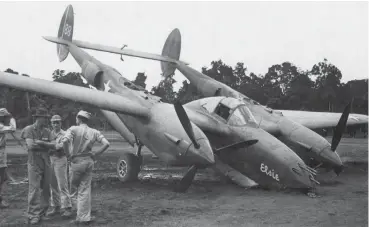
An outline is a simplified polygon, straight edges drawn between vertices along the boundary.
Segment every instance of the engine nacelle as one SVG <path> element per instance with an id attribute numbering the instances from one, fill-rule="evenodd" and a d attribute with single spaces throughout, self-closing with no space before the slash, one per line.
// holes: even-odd
<path id="1" fill-rule="evenodd" d="M 82 74 L 89 84 L 95 87 L 99 90 L 103 88 L 103 75 L 104 73 L 97 65 L 90 61 L 86 61 L 81 68 L 82 68 Z"/>

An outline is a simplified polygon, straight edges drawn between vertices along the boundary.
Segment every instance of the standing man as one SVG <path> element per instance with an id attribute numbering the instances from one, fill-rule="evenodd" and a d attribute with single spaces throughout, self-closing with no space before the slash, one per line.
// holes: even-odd
<path id="1" fill-rule="evenodd" d="M 42 217 L 44 217 L 49 206 L 50 194 L 50 188 L 51 170 L 50 165 L 49 148 L 43 144 L 51 141 L 51 133 L 49 129 L 47 129 L 47 124 L 49 117 L 46 109 L 39 108 L 33 116 L 36 118 L 35 123 L 24 128 L 20 136 L 26 141 L 28 152 L 28 176 L 29 182 L 28 205 L 28 221 L 32 224 L 36 224 L 40 222 Z"/>
<path id="2" fill-rule="evenodd" d="M 66 152 L 70 151 L 65 151 L 61 148 L 57 150 L 55 148 L 55 144 L 60 143 L 65 131 L 61 129 L 61 117 L 58 115 L 54 115 L 51 119 L 51 124 L 53 129 L 51 132 L 51 138 L 52 142 L 50 143 L 45 142 L 44 144 L 50 148 L 50 152 L 51 170 L 52 171 L 51 178 L 51 210 L 47 214 L 47 216 L 53 216 L 58 213 L 61 213 L 61 216 L 66 217 L 71 217 L 71 203 L 68 186 L 67 167 L 68 164 L 66 154 Z"/>
<path id="3" fill-rule="evenodd" d="M 11 133 L 15 131 L 16 127 L 16 123 L 14 118 L 12 118 L 11 114 L 4 108 L 0 108 L 0 209 L 2 208 L 6 208 L 10 205 L 8 203 L 4 201 L 2 194 L 5 188 L 7 179 L 7 161 L 6 142 L 6 133 Z"/>
<path id="4" fill-rule="evenodd" d="M 77 126 L 70 127 L 62 139 L 62 143 L 55 145 L 57 149 L 63 146 L 65 151 L 68 150 L 68 142 L 72 142 L 72 149 L 69 158 L 71 162 L 70 171 L 70 184 L 72 203 L 77 206 L 77 215 L 74 223 L 87 223 L 93 221 L 91 217 L 91 189 L 92 173 L 95 157 L 102 154 L 109 147 L 109 143 L 101 133 L 101 132 L 87 126 L 89 119 L 90 121 L 91 114 L 82 110 L 77 115 L 76 120 Z M 96 141 L 103 144 L 97 152 L 92 152 L 92 147 Z"/>

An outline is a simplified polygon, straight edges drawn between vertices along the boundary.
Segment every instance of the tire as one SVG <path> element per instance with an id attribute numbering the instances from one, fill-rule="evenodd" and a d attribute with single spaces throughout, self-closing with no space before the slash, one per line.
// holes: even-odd
<path id="1" fill-rule="evenodd" d="M 140 160 L 140 158 L 134 154 L 130 153 L 124 153 L 118 159 L 116 167 L 118 179 L 122 182 L 129 182 L 138 180 L 138 173 L 140 172 L 142 160 Z"/>

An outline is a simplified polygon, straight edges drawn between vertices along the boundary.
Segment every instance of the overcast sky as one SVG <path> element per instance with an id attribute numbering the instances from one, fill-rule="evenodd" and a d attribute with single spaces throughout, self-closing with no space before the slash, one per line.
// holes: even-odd
<path id="1" fill-rule="evenodd" d="M 309 69 L 316 63 L 326 58 L 343 72 L 343 81 L 368 78 L 368 2 L 362 2 L 107 2 L 72 2 L 75 14 L 74 38 L 87 41 L 120 47 L 125 43 L 132 49 L 160 54 L 167 35 L 175 28 L 179 28 L 182 35 L 182 44 L 181 59 L 190 63 L 193 68 L 200 70 L 204 66 L 209 66 L 211 61 L 221 59 L 227 64 L 233 66 L 238 62 L 244 62 L 250 72 L 263 75 L 271 65 L 289 61 L 304 70 Z M 57 2 L 0 2 L 0 17 L 2 31 L 0 37 L 0 71 L 10 68 L 34 77 L 50 80 L 55 69 L 80 72 L 80 68 L 70 55 L 64 62 L 59 63 L 56 53 L 56 45 L 43 39 L 42 36 L 56 36 L 63 12 L 69 3 Z M 99 60 L 114 67 L 129 79 L 133 80 L 139 72 L 145 72 L 148 76 L 147 82 L 149 90 L 161 80 L 160 62 L 128 57 L 124 57 L 125 62 L 121 62 L 118 55 L 88 51 Z M 177 88 L 182 84 L 183 76 L 177 71 L 175 78 L 178 82 Z"/>

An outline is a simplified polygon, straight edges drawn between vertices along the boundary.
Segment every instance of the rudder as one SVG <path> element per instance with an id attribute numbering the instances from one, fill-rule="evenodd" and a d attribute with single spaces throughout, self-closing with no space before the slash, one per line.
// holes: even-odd
<path id="1" fill-rule="evenodd" d="M 162 56 L 164 56 L 177 60 L 179 60 L 181 49 L 181 35 L 179 29 L 175 28 L 169 35 L 164 45 L 162 52 Z M 167 77 L 174 74 L 174 72 L 176 69 L 176 65 L 172 63 L 168 62 L 161 61 L 161 69 L 164 77 Z"/>
<path id="2" fill-rule="evenodd" d="M 72 5 L 68 5 L 65 11 L 61 20 L 58 32 L 58 38 L 60 38 L 68 41 L 72 41 L 74 24 L 74 16 L 73 9 Z M 58 57 L 60 62 L 64 61 L 67 57 L 69 53 L 69 51 L 68 46 L 60 44 L 58 44 L 57 47 L 57 51 Z"/>

